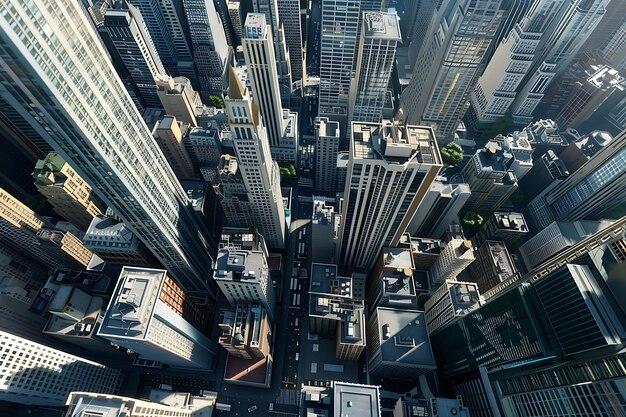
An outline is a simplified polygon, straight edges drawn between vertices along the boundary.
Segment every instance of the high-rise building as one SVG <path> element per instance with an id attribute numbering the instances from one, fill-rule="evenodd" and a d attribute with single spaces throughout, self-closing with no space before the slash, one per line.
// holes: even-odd
<path id="1" fill-rule="evenodd" d="M 279 11 L 278 0 L 252 0 L 253 12 L 265 15 L 265 20 L 271 27 L 274 42 L 275 64 L 277 70 L 280 87 L 280 98 L 284 107 L 288 107 L 290 99 L 292 87 L 292 79 L 290 57 L 286 41 L 282 18 Z"/>
<path id="2" fill-rule="evenodd" d="M 373 375 L 379 376 L 386 379 L 411 380 L 436 368 L 433 353 L 429 339 L 424 312 L 420 311 L 395 309 L 378 307 L 370 317 L 367 327 L 367 356 L 369 372 Z"/>
<path id="3" fill-rule="evenodd" d="M 382 119 L 382 113 L 390 78 L 395 61 L 396 46 L 402 40 L 401 36 L 398 16 L 394 13 L 365 12 L 361 13 L 361 31 L 356 60 L 354 85 L 350 88 L 349 121 L 380 123 Z"/>
<path id="4" fill-rule="evenodd" d="M 187 20 L 193 51 L 193 61 L 196 67 L 200 89 L 205 96 L 210 94 L 221 95 L 223 91 L 223 77 L 225 73 L 227 61 L 231 52 L 226 40 L 223 24 L 212 0 L 183 0 L 182 4 Z"/>
<path id="5" fill-rule="evenodd" d="M 443 235 L 449 226 L 458 216 L 465 203 L 469 198 L 471 194 L 470 187 L 463 182 L 462 178 L 455 176 L 450 178 L 439 176 L 432 184 L 411 222 L 406 230 L 413 236 L 439 238 Z"/>
<path id="6" fill-rule="evenodd" d="M 315 121 L 315 156 L 316 160 L 315 181 L 315 190 L 322 192 L 335 192 L 339 188 L 337 180 L 337 156 L 341 139 L 338 122 L 329 120 L 328 117 L 318 117 Z"/>
<path id="7" fill-rule="evenodd" d="M 222 156 L 217 166 L 216 178 L 212 180 L 213 188 L 224 214 L 224 221 L 226 226 L 233 227 L 251 227 L 255 225 L 255 215 L 254 202 L 250 200 L 247 191 L 237 159 L 233 156 L 227 154 Z"/>
<path id="8" fill-rule="evenodd" d="M 272 325 L 266 312 L 263 306 L 259 302 L 237 301 L 235 311 L 228 311 L 224 313 L 224 317 L 219 326 L 222 332 L 219 338 L 219 343 L 230 355 L 247 359 L 258 358 L 263 358 L 270 354 L 271 347 L 270 342 L 272 338 Z"/>
<path id="9" fill-rule="evenodd" d="M 503 241 L 509 248 L 517 245 L 529 234 L 529 228 L 522 213 L 512 212 L 495 212 L 484 221 L 481 228 L 476 235 L 476 241 L 481 243 L 487 240 Z"/>
<path id="10" fill-rule="evenodd" d="M 141 358 L 161 362 L 170 366 L 201 369 L 214 369 L 218 351 L 217 344 L 204 334 L 207 326 L 207 314 L 200 310 L 174 281 L 170 279 L 165 270 L 130 267 L 124 267 L 101 324 L 98 335 L 117 345 L 139 354 Z"/>
<path id="11" fill-rule="evenodd" d="M 159 262 L 141 240 L 126 226 L 124 222 L 109 209 L 105 215 L 101 215 L 94 217 L 83 239 L 85 247 L 105 261 L 113 265 L 121 266 L 155 267 L 160 266 Z"/>
<path id="12" fill-rule="evenodd" d="M 413 274 L 416 268 L 413 261 L 412 250 L 409 248 L 388 248 L 384 248 L 376 265 L 370 273 L 367 281 L 366 296 L 369 311 L 372 312 L 377 306 L 404 309 L 417 309 L 417 297 L 413 278 Z"/>
<path id="13" fill-rule="evenodd" d="M 184 145 L 183 138 L 188 133 L 189 125 L 179 121 L 173 116 L 166 116 L 155 124 L 152 134 L 175 174 L 178 179 L 190 179 L 195 177 L 193 163 Z"/>
<path id="14" fill-rule="evenodd" d="M 167 115 L 176 117 L 177 120 L 188 124 L 193 127 L 198 126 L 196 115 L 196 108 L 202 107 L 202 104 L 199 93 L 194 90 L 189 79 L 184 77 L 160 77 L 155 80 L 157 88 L 157 94 Z"/>
<path id="15" fill-rule="evenodd" d="M 323 0 L 321 6 L 320 70 L 319 103 L 318 115 L 339 122 L 340 132 L 346 132 L 347 126 L 350 87 L 354 57 L 358 42 L 358 27 L 361 14 L 360 0 L 346 2 L 338 0 Z"/>
<path id="16" fill-rule="evenodd" d="M 41 11 L 41 16 L 34 17 L 23 7 L 11 7 L 12 12 L 0 19 L 0 37 L 5 41 L 0 49 L 1 63 L 12 70 L 0 76 L 5 82 L 1 94 L 11 98 L 0 110 L 15 110 L 38 129 L 43 136 L 94 190 L 104 201 L 149 248 L 175 278 L 188 290 L 206 290 L 210 288 L 210 251 L 213 243 L 199 232 L 198 222 L 185 194 L 117 75 L 97 34 L 80 4 L 56 1 L 43 3 L 38 0 L 29 0 L 28 4 Z M 26 30 L 11 24 L 19 18 L 31 23 L 31 30 L 43 32 L 38 42 L 61 45 L 55 50 L 30 47 L 36 39 L 31 36 L 19 36 Z M 22 79 L 37 79 L 33 84 L 23 84 Z M 7 8 L 9 3 L 4 0 L 0 7 Z"/>
<path id="17" fill-rule="evenodd" d="M 152 389 L 149 393 L 149 399 L 145 400 L 107 394 L 100 394 L 92 392 L 70 392 L 66 403 L 68 410 L 64 417 L 89 417 L 94 415 L 103 415 L 109 417 L 136 417 L 142 415 L 172 417 L 200 417 L 212 415 L 217 399 L 217 394 L 204 391 L 202 396 L 193 396 L 188 393 L 178 392 L 174 393 L 168 390 Z"/>
<path id="18" fill-rule="evenodd" d="M 547 189 L 536 197 L 528 206 L 531 217 L 539 228 L 545 228 L 553 221 L 574 221 L 584 219 L 598 219 L 624 202 L 621 198 L 626 190 L 626 131 L 625 130 L 597 153 L 586 163 L 564 180 Z"/>
<path id="19" fill-rule="evenodd" d="M 559 154 L 559 158 L 565 166 L 568 173 L 573 173 L 579 169 L 604 147 L 614 139 L 610 133 L 602 131 L 594 131 L 573 141 Z"/>
<path id="20" fill-rule="evenodd" d="M 266 130 L 272 156 L 277 161 L 295 163 L 297 159 L 298 141 L 298 122 L 297 113 L 282 109 L 279 79 L 274 51 L 274 43 L 272 39 L 271 27 L 267 22 L 264 14 L 248 13 L 244 26 L 242 43 L 254 101 L 257 105 Z"/>
<path id="21" fill-rule="evenodd" d="M 275 305 L 275 288 L 270 276 L 267 258 L 268 254 L 263 237 L 257 234 L 247 233 L 241 236 L 242 246 L 234 244 L 227 238 L 219 251 L 215 266 L 214 278 L 225 297 L 234 308 L 239 301 L 260 302 L 273 320 L 274 316 Z"/>
<path id="22" fill-rule="evenodd" d="M 308 252 L 310 256 L 311 262 L 318 263 L 336 263 L 338 260 L 340 228 L 341 218 L 340 214 L 335 212 L 333 207 L 320 200 L 314 200 L 313 205 L 313 213 L 311 221 L 310 235 L 309 244 L 310 244 Z"/>
<path id="23" fill-rule="evenodd" d="M 446 280 L 432 295 L 424 304 L 425 315 L 429 334 L 432 334 L 445 325 L 457 317 L 463 316 L 477 309 L 480 305 L 481 301 L 480 299 L 479 288 L 475 283 L 461 282 L 454 280 Z"/>
<path id="24" fill-rule="evenodd" d="M 502 140 L 490 140 L 483 149 L 479 149 L 462 170 L 463 177 L 471 190 L 471 194 L 465 206 L 465 210 L 471 210 L 485 215 L 495 212 L 517 189 L 517 179 L 513 171 L 509 169 L 514 156 L 506 151 Z"/>
<path id="25" fill-rule="evenodd" d="M 510 104 L 510 109 L 516 122 L 521 124 L 529 123 L 533 120 L 532 113 L 543 98 L 547 88 L 554 77 L 568 65 L 600 21 L 610 0 L 577 0 L 556 2 L 548 1 L 540 1 L 528 13 L 530 26 L 527 31 L 540 34 L 538 49 L 532 48 L 526 52 L 531 54 L 532 66 L 523 73 L 523 83 L 518 86 L 514 101 Z M 558 10 L 554 15 L 545 8 Z M 543 22 L 543 18 L 553 18 L 550 22 Z M 494 75 L 494 79 L 499 79 L 498 75 Z M 539 29 L 536 33 L 535 28 Z"/>
<path id="26" fill-rule="evenodd" d="M 303 80 L 303 56 L 302 27 L 303 23 L 301 17 L 301 9 L 299 0 L 277 0 L 279 17 L 284 29 L 284 35 L 289 54 L 289 60 L 291 67 L 291 76 L 294 83 L 299 80 Z"/>
<path id="27" fill-rule="evenodd" d="M 241 40 L 243 36 L 243 25 L 244 17 L 242 11 L 241 2 L 238 0 L 227 0 L 227 6 L 228 14 L 235 37 L 234 42 L 237 46 L 241 44 Z M 235 47 L 235 44 L 230 46 Z"/>
<path id="28" fill-rule="evenodd" d="M 447 0 L 437 4 L 436 9 L 431 18 L 429 29 L 417 59 L 411 80 L 401 96 L 400 101 L 401 111 L 396 116 L 410 124 L 428 124 L 436 127 L 437 140 L 441 143 L 446 143 L 454 139 L 454 134 L 467 108 L 468 99 L 479 75 L 486 64 L 485 60 L 491 44 L 505 15 L 502 5 L 502 0 Z"/>
<path id="29" fill-rule="evenodd" d="M 104 24 L 110 39 L 134 83 L 135 83 L 144 102 L 147 107 L 161 107 L 161 103 L 158 97 L 155 79 L 166 74 L 165 70 L 139 10 L 132 5 L 122 2 L 115 2 L 112 8 L 106 11 L 104 15 Z"/>
<path id="30" fill-rule="evenodd" d="M 0 353 L 3 358 L 0 368 L 0 399 L 16 403 L 24 404 L 62 407 L 69 393 L 73 391 L 86 391 L 109 394 L 115 394 L 119 390 L 122 376 L 120 371 L 61 351 L 0 330 Z"/>
<path id="31" fill-rule="evenodd" d="M 569 174 L 568 168 L 564 161 L 551 150 L 549 150 L 533 162 L 533 166 L 526 177 L 518 184 L 524 195 L 525 199 L 529 201 L 533 199 L 555 181 L 559 181 L 565 179 Z M 583 159 L 586 163 L 587 158 Z"/>
<path id="32" fill-rule="evenodd" d="M 64 159 L 57 153 L 51 152 L 43 159 L 37 161 L 32 175 L 35 179 L 35 185 L 53 207 L 54 211 L 81 230 L 87 230 L 94 216 L 102 214 L 102 204 L 90 187 Z"/>
<path id="33" fill-rule="evenodd" d="M 510 278 L 518 272 L 510 256 L 505 243 L 500 241 L 486 240 L 475 250 L 474 254 L 475 260 L 469 266 L 468 271 L 472 282 L 475 282 L 482 291 L 487 291 Z"/>
<path id="34" fill-rule="evenodd" d="M 379 387 L 375 386 L 340 382 L 336 381 L 332 383 L 332 407 L 333 417 L 349 415 L 352 413 L 358 413 L 358 415 L 374 417 L 380 417 L 382 414 Z"/>
<path id="35" fill-rule="evenodd" d="M 455 280 L 458 275 L 475 260 L 472 246 L 471 241 L 454 238 L 446 243 L 434 264 L 429 269 L 429 274 L 431 285 L 433 290 L 447 280 Z"/>
<path id="36" fill-rule="evenodd" d="M 388 122 L 381 124 L 353 123 L 352 130 L 351 150 L 342 211 L 342 236 L 340 256 L 340 263 L 347 268 L 371 269 L 384 246 L 395 246 L 408 226 L 422 200 L 441 168 L 441 157 L 431 128 L 407 125 L 403 127 Z"/>
<path id="37" fill-rule="evenodd" d="M 254 219 L 254 223 L 266 240 L 269 246 L 273 248 L 283 248 L 285 244 L 285 214 L 280 186 L 280 176 L 278 164 L 272 160 L 270 148 L 264 123 L 260 116 L 257 105 L 251 98 L 247 90 L 237 76 L 233 67 L 229 67 L 229 92 L 225 102 L 235 150 L 237 155 L 238 168 L 241 173 L 247 196 L 247 201 L 251 203 Z"/>

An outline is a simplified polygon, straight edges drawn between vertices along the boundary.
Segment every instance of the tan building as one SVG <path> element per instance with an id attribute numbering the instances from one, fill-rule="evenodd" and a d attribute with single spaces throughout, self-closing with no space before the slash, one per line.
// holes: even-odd
<path id="1" fill-rule="evenodd" d="M 184 77 L 160 77 L 156 79 L 157 90 L 157 94 L 167 115 L 176 117 L 180 121 L 187 123 L 194 127 L 199 126 L 195 116 L 196 112 L 196 108 L 203 106 L 199 93 L 194 91 L 190 81 Z"/>
<path id="2" fill-rule="evenodd" d="M 165 116 L 162 120 L 158 121 L 155 126 L 152 133 L 162 151 L 178 179 L 189 179 L 194 178 L 194 173 L 192 160 L 184 146 L 183 140 L 189 125 L 178 122 L 175 116 Z"/>
<path id="3" fill-rule="evenodd" d="M 38 160 L 32 175 L 35 179 L 35 185 L 41 194 L 45 196 L 53 207 L 55 212 L 70 222 L 79 229 L 85 232 L 94 216 L 102 214 L 100 207 L 102 205 L 93 192 L 91 188 L 63 158 L 55 152 L 51 152 L 42 160 Z"/>

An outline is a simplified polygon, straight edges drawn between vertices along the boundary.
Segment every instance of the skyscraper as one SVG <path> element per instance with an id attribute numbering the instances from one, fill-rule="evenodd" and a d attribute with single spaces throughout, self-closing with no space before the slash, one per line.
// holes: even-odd
<path id="1" fill-rule="evenodd" d="M 37 161 L 33 174 L 35 185 L 41 194 L 45 196 L 56 212 L 81 230 L 86 231 L 94 216 L 102 214 L 101 203 L 89 185 L 72 169 L 68 163 L 56 153 L 50 152 L 45 159 Z"/>
<path id="2" fill-rule="evenodd" d="M 432 129 L 418 126 L 408 126 L 402 127 L 388 122 L 381 124 L 354 122 L 352 126 L 351 150 L 342 211 L 342 237 L 340 255 L 340 262 L 346 269 L 357 268 L 369 270 L 374 264 L 384 246 L 395 246 L 404 232 L 442 166 L 439 152 Z"/>
<path id="3" fill-rule="evenodd" d="M 315 137 L 316 141 L 315 154 L 315 161 L 316 165 L 315 176 L 315 190 L 322 192 L 336 192 L 338 187 L 337 180 L 337 156 L 339 149 L 341 139 L 338 122 L 329 120 L 327 117 L 318 117 L 315 121 Z"/>
<path id="4" fill-rule="evenodd" d="M 170 279 L 165 270 L 131 267 L 124 267 L 102 320 L 98 335 L 118 345 L 137 353 L 144 359 L 161 362 L 170 366 L 201 369 L 214 369 L 218 349 L 216 344 L 205 335 L 207 320 L 206 313 L 202 311 L 190 300 L 188 296 L 175 282 Z"/>
<path id="5" fill-rule="evenodd" d="M 362 12 L 361 17 L 361 30 L 356 63 L 354 84 L 350 91 L 351 96 L 350 105 L 350 121 L 378 123 L 382 121 L 382 112 L 391 74 L 395 60 L 396 45 L 402 40 L 400 32 L 399 20 L 396 14 L 375 12 Z"/>
<path id="6" fill-rule="evenodd" d="M 249 13 L 245 22 L 242 41 L 247 68 L 250 75 L 253 99 L 257 105 L 265 126 L 272 156 L 277 161 L 295 163 L 297 158 L 298 134 L 297 113 L 293 113 L 282 108 L 279 78 L 274 50 L 274 43 L 272 39 L 271 26 L 267 23 L 265 14 Z"/>
<path id="7" fill-rule="evenodd" d="M 202 103 L 199 93 L 194 90 L 189 79 L 182 77 L 161 77 L 156 80 L 157 90 L 157 94 L 166 113 L 170 116 L 175 116 L 178 120 L 189 124 L 193 127 L 198 125 L 196 117 L 196 108 L 202 107 Z"/>
<path id="8" fill-rule="evenodd" d="M 0 64 L 12 70 L 2 72 L 0 94 L 6 100 L 0 111 L 17 110 L 25 120 L 30 122 L 55 149 L 142 240 L 180 283 L 188 290 L 208 290 L 209 286 L 211 242 L 203 235 L 185 194 L 117 75 L 91 23 L 79 4 L 72 2 L 31 0 L 18 4 L 3 0 L 0 7 L 8 12 L 0 20 Z M 28 34 L 34 29 L 43 33 L 37 42 L 60 45 L 56 50 L 35 48 L 36 38 Z M 15 26 L 18 17 L 31 25 L 31 29 Z M 27 5 L 37 8 L 42 13 L 36 17 L 30 14 Z M 24 79 L 32 79 L 34 83 L 24 84 Z"/>
<path id="9" fill-rule="evenodd" d="M 277 0 L 279 17 L 284 29 L 284 34 L 289 54 L 289 60 L 291 67 L 291 77 L 294 82 L 303 79 L 302 24 L 300 10 L 300 4 L 299 0 Z"/>
<path id="10" fill-rule="evenodd" d="M 227 8 L 229 17 L 233 31 L 236 38 L 235 43 L 239 45 L 243 36 L 243 23 L 244 17 L 242 11 L 241 2 L 237 0 L 227 0 Z"/>
<path id="11" fill-rule="evenodd" d="M 188 133 L 189 125 L 177 121 L 176 117 L 172 116 L 166 116 L 155 124 L 152 133 L 173 171 L 178 179 L 191 179 L 195 177 L 193 163 L 183 143 L 183 138 Z"/>
<path id="12" fill-rule="evenodd" d="M 436 260 L 429 269 L 429 278 L 433 289 L 439 286 L 447 280 L 456 280 L 457 276 L 471 264 L 475 259 L 473 254 L 471 241 L 455 238 L 447 242 Z"/>
<path id="13" fill-rule="evenodd" d="M 237 156 L 238 167 L 240 171 L 253 214 L 254 222 L 270 247 L 275 248 L 283 248 L 285 244 L 285 214 L 280 186 L 280 176 L 278 164 L 272 160 L 266 129 L 260 116 L 256 102 L 252 100 L 247 90 L 241 83 L 233 67 L 229 68 L 229 87 L 228 96 L 225 101 L 229 121 L 232 131 L 232 138 Z"/>
<path id="14" fill-rule="evenodd" d="M 467 102 L 472 89 L 485 64 L 484 59 L 506 12 L 501 8 L 502 0 L 447 0 L 439 3 L 430 23 L 429 30 L 418 56 L 411 81 L 402 94 L 400 100 L 401 111 L 396 116 L 410 124 L 427 124 L 436 126 L 437 139 L 441 143 L 446 143 L 454 139 L 454 133 L 467 108 Z"/>
<path id="15" fill-rule="evenodd" d="M 146 107 L 161 107 L 161 103 L 158 97 L 155 80 L 157 77 L 167 75 L 165 70 L 141 15 L 138 9 L 131 5 L 120 2 L 115 4 L 113 8 L 106 11 L 104 17 L 104 26 L 123 63 L 137 87 Z"/>
<path id="16" fill-rule="evenodd" d="M 23 404 L 53 406 L 62 406 L 71 391 L 89 391 L 98 393 L 115 394 L 119 389 L 122 377 L 120 371 L 61 351 L 0 330 L 0 353 L 3 358 L 0 368 L 0 399 L 7 401 Z"/>
<path id="17" fill-rule="evenodd" d="M 566 221 L 574 221 L 584 219 L 598 219 L 611 210 L 623 204 L 622 197 L 626 191 L 626 131 L 623 131 L 597 153 L 587 162 L 563 181 L 556 183 L 537 196 L 529 205 L 529 213 L 538 227 L 545 228 L 553 221 L 557 220 Z"/>
<path id="18" fill-rule="evenodd" d="M 199 84 L 203 95 L 221 95 L 223 90 L 223 77 L 225 73 L 227 61 L 231 52 L 226 40 L 223 24 L 212 0 L 183 0 L 183 5 L 189 28 L 193 50 L 193 58 L 197 71 Z"/>

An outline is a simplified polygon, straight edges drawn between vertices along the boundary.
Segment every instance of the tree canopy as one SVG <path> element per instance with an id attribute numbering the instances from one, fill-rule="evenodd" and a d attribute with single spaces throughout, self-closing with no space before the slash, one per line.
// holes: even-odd
<path id="1" fill-rule="evenodd" d="M 463 151 L 461 147 L 457 144 L 453 142 L 450 142 L 441 149 L 441 153 L 442 157 L 444 163 L 450 165 L 455 165 L 462 161 L 463 157 Z"/>

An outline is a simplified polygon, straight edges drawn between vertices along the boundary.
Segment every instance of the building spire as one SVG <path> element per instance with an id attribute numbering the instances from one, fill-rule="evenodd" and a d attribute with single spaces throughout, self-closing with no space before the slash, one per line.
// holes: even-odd
<path id="1" fill-rule="evenodd" d="M 229 98 L 234 99 L 243 99 L 245 94 L 245 88 L 242 84 L 237 75 L 233 66 L 231 65 L 229 68 L 229 89 L 228 94 Z"/>

